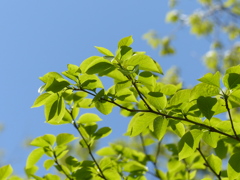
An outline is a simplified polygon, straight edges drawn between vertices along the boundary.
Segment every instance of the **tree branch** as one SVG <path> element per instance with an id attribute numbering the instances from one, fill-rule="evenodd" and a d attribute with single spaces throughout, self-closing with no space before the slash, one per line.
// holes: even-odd
<path id="1" fill-rule="evenodd" d="M 130 112 L 145 112 L 152 113 L 163 116 L 163 117 L 168 118 L 175 120 L 184 121 L 195 125 L 199 125 L 201 127 L 208 129 L 212 132 L 215 132 L 230 138 L 236 140 L 240 142 L 240 140 L 237 136 L 233 136 L 224 132 L 221 131 L 211 126 L 206 125 L 198 122 L 192 121 L 194 120 L 189 119 L 185 116 L 186 117 L 178 117 L 165 114 L 157 111 L 152 110 L 144 110 L 130 109 L 121 105 L 117 103 L 113 100 L 102 98 L 100 98 L 101 100 L 109 102 L 113 104 L 114 104 L 122 109 L 126 110 Z M 95 96 L 95 94 L 81 88 L 73 88 L 73 90 L 86 92 L 87 93 L 93 96 Z"/>

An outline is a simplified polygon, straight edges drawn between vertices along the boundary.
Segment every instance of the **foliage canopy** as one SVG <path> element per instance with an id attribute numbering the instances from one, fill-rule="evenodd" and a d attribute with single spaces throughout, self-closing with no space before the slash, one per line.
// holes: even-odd
<path id="1" fill-rule="evenodd" d="M 235 45 L 224 57 L 220 58 L 222 45 L 219 41 L 213 41 L 213 48 L 204 57 L 206 65 L 211 71 L 198 79 L 199 83 L 191 88 L 184 88 L 180 82 L 175 79 L 169 82 L 164 81 L 164 75 L 161 65 L 144 52 L 139 52 L 132 49 L 133 37 L 129 36 L 120 40 L 117 45 L 117 49 L 115 53 L 103 47 L 94 46 L 103 56 L 93 56 L 86 59 L 79 65 L 67 64 L 67 70 L 61 73 L 55 72 L 50 72 L 39 78 L 45 84 L 39 88 L 39 95 L 31 107 L 37 107 L 44 106 L 44 111 L 46 122 L 53 125 L 72 124 L 80 136 L 76 138 L 73 134 L 63 133 L 56 135 L 48 134 L 35 138 L 30 145 L 37 147 L 29 154 L 26 164 L 25 170 L 29 179 L 44 180 L 59 180 L 63 177 L 72 180 L 113 180 L 144 180 L 150 176 L 155 179 L 168 180 L 202 179 L 207 180 L 214 179 L 231 180 L 240 179 L 240 168 L 239 164 L 240 156 L 239 148 L 240 144 L 240 124 L 238 114 L 240 103 L 240 79 L 239 46 Z M 217 26 L 226 32 L 231 41 L 239 36 L 239 29 L 236 24 L 226 24 L 219 22 L 214 19 L 216 13 L 228 12 L 232 17 L 240 15 L 239 1 L 235 0 L 228 0 L 224 2 L 211 0 L 198 0 L 207 10 L 202 13 L 194 13 L 186 18 L 192 34 L 199 36 L 207 36 L 213 33 Z M 94 108 L 104 115 L 110 114 L 114 108 L 120 108 L 120 114 L 131 119 L 124 135 L 133 138 L 132 144 L 116 142 L 95 151 L 97 141 L 111 134 L 111 127 L 98 127 L 98 122 L 102 120 L 96 113 L 80 113 L 80 109 Z M 171 37 L 158 38 L 155 33 L 151 32 L 143 35 L 153 47 L 161 46 L 160 55 L 172 55 L 175 51 L 171 44 Z M 187 23 L 179 11 L 173 9 L 166 15 L 166 21 L 174 23 Z M 73 141 L 77 142 L 80 147 L 87 150 L 89 156 L 82 158 L 72 155 L 70 146 Z M 22 178 L 15 176 L 11 176 L 13 170 L 10 164 L 0 167 L 0 179 L 7 179 L 16 180 Z M 56 174 L 49 173 L 42 177 L 37 175 L 38 166 L 36 165 L 43 156 L 47 157 L 43 164 L 46 170 L 55 167 Z M 102 79 L 103 75 L 111 79 L 112 85 L 107 89 Z M 174 8 L 176 1 L 170 0 L 170 6 Z M 140 142 L 136 146 L 136 140 Z M 164 138 L 169 140 L 165 143 Z"/>

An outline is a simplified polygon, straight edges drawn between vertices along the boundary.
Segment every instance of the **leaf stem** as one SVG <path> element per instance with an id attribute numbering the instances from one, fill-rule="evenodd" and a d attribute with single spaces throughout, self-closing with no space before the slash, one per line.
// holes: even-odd
<path id="1" fill-rule="evenodd" d="M 221 178 L 220 174 L 221 172 L 218 174 L 217 173 L 211 166 L 208 162 L 206 158 L 201 150 L 201 146 L 200 143 L 202 142 L 199 142 L 199 144 L 198 148 L 196 148 L 200 154 L 202 158 L 203 158 L 206 164 L 205 165 L 206 167 L 210 167 L 209 168 L 215 175 L 219 180 L 221 180 Z"/>

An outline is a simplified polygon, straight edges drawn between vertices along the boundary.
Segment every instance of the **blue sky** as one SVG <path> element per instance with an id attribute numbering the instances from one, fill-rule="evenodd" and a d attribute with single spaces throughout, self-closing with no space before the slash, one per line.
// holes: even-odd
<path id="1" fill-rule="evenodd" d="M 42 84 L 38 77 L 42 76 L 46 73 L 52 71 L 61 72 L 66 70 L 66 64 L 73 64 L 79 65 L 85 59 L 94 55 L 100 55 L 94 47 L 95 46 L 105 47 L 115 52 L 118 41 L 122 38 L 132 34 L 135 41 L 133 45 L 134 50 L 139 51 L 144 51 L 158 61 L 165 71 L 173 65 L 180 66 L 182 69 L 181 75 L 186 85 L 192 85 L 197 83 L 196 79 L 200 77 L 206 72 L 201 60 L 202 55 L 208 50 L 209 46 L 207 41 L 189 34 L 189 29 L 185 28 L 179 32 L 175 39 L 174 45 L 177 50 L 177 54 L 171 57 L 164 58 L 159 56 L 158 51 L 152 50 L 142 38 L 142 35 L 152 29 L 157 30 L 161 36 L 166 35 L 174 29 L 174 26 L 164 23 L 165 15 L 168 9 L 167 1 L 152 0 L 152 1 L 127 0 L 117 1 L 111 0 L 95 1 L 91 0 L 87 1 L 73 0 L 68 1 L 64 0 L 24 0 L 20 1 L 8 0 L 2 0 L 0 3 L 0 65 L 1 69 L 0 74 L 1 83 L 0 94 L 2 102 L 0 124 L 3 124 L 4 128 L 0 135 L 0 148 L 5 152 L 1 157 L 1 165 L 12 164 L 15 174 L 23 175 L 23 169 L 27 156 L 32 149 L 24 147 L 24 139 L 34 138 L 46 134 L 56 134 L 64 132 L 72 133 L 76 134 L 74 128 L 69 125 L 59 126 L 54 126 L 44 123 L 43 108 L 30 108 L 38 94 L 37 90 Z M 123 134 L 129 120 L 118 115 L 118 109 L 116 108 L 111 116 L 98 115 L 104 119 L 100 126 L 108 126 L 112 127 L 114 132 L 109 138 L 103 139 L 102 145 L 107 145 L 108 141 L 112 141 Z M 182 11 L 188 14 L 192 13 L 196 6 L 196 1 L 181 1 L 180 7 Z M 119 129 L 119 122 L 123 127 Z"/>

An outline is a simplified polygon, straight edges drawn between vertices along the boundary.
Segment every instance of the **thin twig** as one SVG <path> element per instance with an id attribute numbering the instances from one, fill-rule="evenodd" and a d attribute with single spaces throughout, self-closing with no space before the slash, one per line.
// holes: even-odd
<path id="1" fill-rule="evenodd" d="M 154 163 L 153 161 L 154 168 L 155 166 L 157 176 L 161 179 L 162 179 L 161 176 L 157 170 L 158 169 L 157 165 L 158 161 L 158 155 L 159 157 L 161 143 L 163 141 L 159 141 L 157 147 L 157 151 L 155 156 L 156 156 Z"/>
<path id="2" fill-rule="evenodd" d="M 150 174 L 155 176 L 156 177 L 160 179 L 162 179 L 160 175 L 157 170 L 158 169 L 157 164 L 157 159 L 159 152 L 159 148 L 161 140 L 158 144 L 156 157 L 155 161 L 150 161 L 154 166 L 155 170 L 155 174 L 151 172 L 149 172 Z M 140 137 L 141 143 L 143 150 L 146 155 L 147 157 L 148 155 L 144 141 L 143 136 L 141 133 L 139 136 Z"/>
<path id="3" fill-rule="evenodd" d="M 100 167 L 93 154 L 92 153 L 91 147 L 90 146 L 85 138 L 82 134 L 79 129 L 79 127 L 75 120 L 74 120 L 72 116 L 73 121 L 72 125 L 73 123 L 73 125 L 77 130 L 84 142 L 87 146 L 87 147 L 89 154 L 97 167 L 100 173 L 99 176 L 104 179 L 106 180 L 108 179 L 104 176 L 103 172 Z"/>
<path id="4" fill-rule="evenodd" d="M 225 105 L 227 110 L 231 125 L 231 127 L 235 136 L 239 141 L 240 139 L 237 134 L 234 126 L 233 121 L 230 110 L 228 103 L 228 96 L 225 94 L 223 94 L 225 102 Z"/>
<path id="5" fill-rule="evenodd" d="M 199 145 L 198 148 L 196 148 L 200 154 L 201 156 L 204 160 L 206 164 L 205 163 L 206 167 L 210 167 L 209 168 L 215 175 L 219 180 L 221 180 L 220 172 L 221 173 L 220 171 L 219 175 L 211 166 L 204 155 L 201 150 L 200 143 L 199 141 Z"/>
<path id="6" fill-rule="evenodd" d="M 72 176 L 71 178 L 70 176 L 62 167 L 59 163 L 57 157 L 56 153 L 53 151 L 54 160 L 57 166 L 59 167 L 60 171 L 62 171 L 69 180 L 73 180 Z"/>

